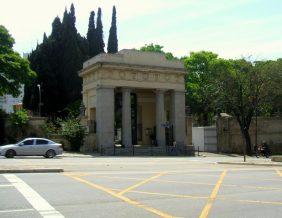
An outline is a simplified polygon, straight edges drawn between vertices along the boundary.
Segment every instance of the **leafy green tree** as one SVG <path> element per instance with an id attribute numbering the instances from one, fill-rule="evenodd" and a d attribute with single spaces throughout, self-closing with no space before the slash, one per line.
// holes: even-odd
<path id="1" fill-rule="evenodd" d="M 187 103 L 190 107 L 192 114 L 196 116 L 198 120 L 198 124 L 206 126 L 211 124 L 213 116 L 215 115 L 218 91 L 216 76 L 216 71 L 213 66 L 218 57 L 218 55 L 211 52 L 203 51 L 199 52 L 191 52 L 190 56 L 184 59 L 184 63 L 185 67 L 188 72 L 186 79 L 186 97 Z"/>
<path id="2" fill-rule="evenodd" d="M 36 73 L 30 69 L 29 61 L 21 57 L 17 52 L 13 51 L 13 46 L 15 42 L 11 35 L 10 35 L 8 31 L 4 26 L 0 25 L 0 96 L 6 94 L 11 94 L 14 96 L 18 96 L 20 93 L 20 89 L 21 85 L 29 82 L 32 78 L 36 77 Z"/>
<path id="3" fill-rule="evenodd" d="M 183 58 L 188 73 L 186 79 L 186 84 L 187 102 L 190 107 L 193 114 L 200 118 L 200 125 L 209 125 L 216 111 L 220 110 L 228 113 L 235 117 L 238 123 L 246 145 L 246 153 L 252 154 L 252 144 L 249 132 L 250 125 L 256 113 L 260 115 L 271 115 L 280 111 L 281 105 L 282 87 L 281 89 L 282 76 L 281 67 L 282 63 L 280 59 L 276 61 L 261 61 L 252 63 L 243 59 L 239 60 L 226 60 L 219 58 L 216 54 L 209 52 L 204 51 L 200 52 L 192 52 L 189 57 Z"/>
<path id="4" fill-rule="evenodd" d="M 163 51 L 163 46 L 156 44 L 150 43 L 152 44 L 146 44 L 146 45 L 141 47 L 140 50 L 140 51 L 151 52 L 155 52 L 165 54 L 166 58 L 166 59 L 170 60 L 179 59 L 175 57 L 174 57 L 172 53 L 168 52 L 167 53 Z"/>
<path id="5" fill-rule="evenodd" d="M 267 81 L 267 87 L 258 87 L 260 92 L 259 98 L 258 99 L 260 103 L 257 108 L 257 111 L 258 115 L 271 116 L 275 114 L 280 114 L 282 110 L 282 85 L 281 87 L 282 81 L 282 59 L 279 59 L 275 61 L 256 61 L 254 66 L 254 70 L 259 73 L 265 75 L 263 79 L 265 84 Z"/>
<path id="6" fill-rule="evenodd" d="M 118 42 L 117 35 L 116 18 L 116 10 L 115 6 L 113 6 L 112 19 L 110 31 L 109 30 L 108 46 L 107 51 L 108 49 L 108 53 L 117 53 L 118 51 Z"/>
<path id="7" fill-rule="evenodd" d="M 29 118 L 26 110 L 22 109 L 20 110 L 16 110 L 14 113 L 10 114 L 9 119 L 11 123 L 12 127 L 12 130 L 15 134 L 15 138 L 20 139 L 18 138 L 22 138 L 25 134 L 25 130 L 27 126 Z"/>
<path id="8" fill-rule="evenodd" d="M 247 154 L 252 154 L 252 145 L 249 132 L 250 125 L 256 112 L 257 108 L 260 108 L 263 104 L 267 103 L 266 98 L 272 91 L 274 87 L 271 87 L 271 81 L 269 73 L 261 68 L 262 66 L 256 66 L 252 63 L 243 59 L 239 60 L 225 60 L 221 59 L 216 62 L 214 66 L 218 74 L 219 101 L 222 109 L 234 116 L 237 120 L 241 130 L 241 132 L 245 140 Z"/>
<path id="9" fill-rule="evenodd" d="M 101 9 L 99 6 L 98 11 L 97 22 L 96 33 L 96 37 L 95 41 L 97 44 L 97 50 L 98 54 L 100 53 L 104 53 L 104 49 L 105 45 L 103 39 L 103 32 L 102 17 L 101 19 L 102 15 Z"/>
<path id="10" fill-rule="evenodd" d="M 163 46 L 156 44 L 150 43 L 152 44 L 145 44 L 145 46 L 143 46 L 139 49 L 142 51 L 149 52 L 166 53 L 163 51 Z"/>

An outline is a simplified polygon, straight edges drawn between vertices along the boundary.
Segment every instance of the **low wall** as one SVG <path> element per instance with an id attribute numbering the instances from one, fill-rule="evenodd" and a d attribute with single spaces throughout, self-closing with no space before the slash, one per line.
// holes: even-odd
<path id="1" fill-rule="evenodd" d="M 68 151 L 70 151 L 70 144 L 63 136 L 55 134 L 50 134 L 52 135 L 48 135 L 48 139 L 49 139 L 55 142 L 62 144 L 63 148 L 63 150 Z"/>
<path id="2" fill-rule="evenodd" d="M 43 117 L 30 117 L 28 122 L 27 135 L 28 136 L 40 137 L 44 137 L 44 133 L 42 127 L 45 123 L 47 120 L 47 118 Z"/>
<path id="3" fill-rule="evenodd" d="M 83 146 L 80 149 L 81 152 L 94 152 L 92 151 L 97 150 L 96 145 L 96 134 L 94 133 L 88 133 L 85 137 Z"/>
<path id="4" fill-rule="evenodd" d="M 232 117 L 220 117 L 217 121 L 218 146 L 218 152 L 242 153 L 244 146 L 244 140 L 241 132 L 240 127 L 236 119 Z M 271 154 L 282 154 L 282 117 L 258 117 L 257 122 L 257 142 L 259 145 L 263 141 L 267 142 L 270 148 Z M 251 139 L 251 143 L 254 147 L 255 141 L 256 130 L 255 123 L 255 119 L 253 119 L 251 123 L 250 129 L 249 131 Z"/>
<path id="5" fill-rule="evenodd" d="M 43 131 L 42 126 L 46 121 L 46 118 L 42 117 L 29 117 L 28 123 L 27 124 L 23 131 L 17 130 L 15 128 L 11 123 L 7 117 L 5 120 L 5 127 L 4 125 L 5 130 L 4 141 L 3 139 L 4 144 L 17 142 L 18 141 L 24 138 L 29 137 L 43 137 L 45 136 Z"/>

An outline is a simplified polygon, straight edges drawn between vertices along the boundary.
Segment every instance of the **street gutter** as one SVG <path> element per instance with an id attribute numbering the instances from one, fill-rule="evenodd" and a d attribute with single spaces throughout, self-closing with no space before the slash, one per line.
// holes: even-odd
<path id="1" fill-rule="evenodd" d="M 276 166 L 280 167 L 281 166 L 282 168 L 282 163 L 261 163 L 245 162 L 216 162 L 217 164 L 221 164 L 236 165 L 240 165 L 255 166 L 267 166 L 271 167 Z"/>

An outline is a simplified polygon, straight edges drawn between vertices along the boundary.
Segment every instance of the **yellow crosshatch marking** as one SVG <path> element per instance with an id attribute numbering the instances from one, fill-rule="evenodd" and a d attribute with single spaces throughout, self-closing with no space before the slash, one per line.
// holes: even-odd
<path id="1" fill-rule="evenodd" d="M 160 173 L 151 177 L 136 184 L 129 187 L 118 193 L 118 195 L 122 195 L 125 194 L 125 193 L 137 188 L 138 187 L 147 183 L 158 178 L 163 175 L 167 173 L 163 172 L 161 173 Z"/>
<path id="2" fill-rule="evenodd" d="M 161 211 L 154 208 L 140 203 L 140 202 L 129 199 L 129 198 L 115 192 L 110 189 L 100 185 L 93 183 L 89 181 L 76 176 L 65 174 L 65 175 L 70 177 L 76 180 L 88 185 L 89 186 L 105 192 L 127 203 L 143 209 L 164 218 L 171 218 L 175 217 L 171 215 Z"/>
<path id="3" fill-rule="evenodd" d="M 201 212 L 199 218 L 206 218 L 208 217 L 214 201 L 216 199 L 220 201 L 224 201 L 235 202 L 246 204 L 266 204 L 280 206 L 282 205 L 282 201 L 268 201 L 252 199 L 235 199 L 230 195 L 218 195 L 219 188 L 230 187 L 237 187 L 257 189 L 266 190 L 271 190 L 275 191 L 280 192 L 282 189 L 277 187 L 257 186 L 240 185 L 230 184 L 222 184 L 227 172 L 226 168 L 221 174 L 216 184 L 210 183 L 193 182 L 162 179 L 158 178 L 166 174 L 171 174 L 168 172 L 161 172 L 154 175 L 146 179 L 142 178 L 116 176 L 111 174 L 98 174 L 85 172 L 71 173 L 65 173 L 65 175 L 70 177 L 85 184 L 89 186 L 105 192 L 129 204 L 143 209 L 161 217 L 174 217 L 167 213 L 154 208 L 124 196 L 124 194 L 128 193 L 132 193 L 148 195 L 155 196 L 165 196 L 169 197 L 182 199 L 201 200 L 207 199 L 208 200 L 205 206 Z M 135 189 L 143 185 L 153 181 L 159 183 L 161 182 L 166 183 L 185 184 L 206 185 L 208 186 L 215 185 L 210 196 L 200 195 L 191 195 L 168 193 L 145 191 L 139 191 Z M 93 176 L 103 178 L 113 179 L 132 180 L 137 181 L 137 183 L 124 189 L 120 189 L 110 188 L 100 185 L 94 183 L 82 178 L 87 176 Z M 275 169 L 276 173 L 281 177 L 281 170 Z"/>
<path id="4" fill-rule="evenodd" d="M 219 180 L 217 181 L 216 185 L 213 190 L 208 201 L 206 205 L 202 211 L 199 217 L 200 218 L 204 218 L 208 217 L 210 210 L 214 201 L 215 200 L 220 187 L 227 172 L 227 170 L 224 170 L 220 176 Z"/>
<path id="5" fill-rule="evenodd" d="M 155 179 L 154 178 L 154 182 L 168 183 L 183 184 L 196 185 L 211 186 L 215 186 L 215 183 L 194 182 L 181 181 L 173 180 Z M 282 188 L 273 187 L 267 186 L 251 186 L 245 185 L 227 184 L 222 185 L 222 187 L 235 187 L 251 189 L 269 190 L 273 190 L 282 191 Z M 112 176 L 100 175 L 95 175 L 95 177 L 102 178 L 106 178 L 120 180 L 128 180 L 141 181 L 142 179 L 143 178 L 127 177 Z M 85 175 L 81 174 L 81 176 L 89 176 L 90 174 Z M 281 180 L 276 180 L 279 181 Z"/>

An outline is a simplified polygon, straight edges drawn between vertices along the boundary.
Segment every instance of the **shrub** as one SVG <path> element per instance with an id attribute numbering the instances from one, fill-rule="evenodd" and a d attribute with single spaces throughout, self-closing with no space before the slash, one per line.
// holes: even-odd
<path id="1" fill-rule="evenodd" d="M 11 122 L 11 124 L 15 127 L 19 128 L 23 128 L 27 123 L 29 119 L 27 111 L 23 109 L 19 110 L 17 110 L 13 113 L 11 114 L 9 118 Z"/>
<path id="2" fill-rule="evenodd" d="M 4 144 L 6 135 L 5 130 L 5 123 L 7 115 L 4 111 L 0 109 L 0 145 L 3 144 Z"/>
<path id="3" fill-rule="evenodd" d="M 19 109 L 21 110 L 17 110 L 13 113 L 9 115 L 9 121 L 11 126 L 10 131 L 10 135 L 7 137 L 11 140 L 9 141 L 14 141 L 19 139 L 23 137 L 25 134 L 25 130 L 26 130 L 29 118 L 27 111 L 23 109 Z"/>
<path id="4" fill-rule="evenodd" d="M 54 134 L 60 134 L 61 128 L 61 124 L 59 124 L 63 121 L 62 120 L 58 118 L 59 119 L 53 120 L 48 120 L 44 125 L 43 123 L 42 128 L 44 132 L 47 137 Z"/>
<path id="5" fill-rule="evenodd" d="M 66 138 L 70 143 L 71 149 L 73 151 L 79 151 L 80 147 L 82 146 L 84 142 L 85 132 L 85 127 L 82 126 L 79 119 L 71 117 L 60 122 L 61 126 L 60 134 Z"/>

